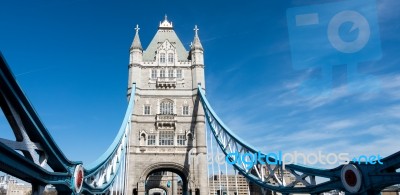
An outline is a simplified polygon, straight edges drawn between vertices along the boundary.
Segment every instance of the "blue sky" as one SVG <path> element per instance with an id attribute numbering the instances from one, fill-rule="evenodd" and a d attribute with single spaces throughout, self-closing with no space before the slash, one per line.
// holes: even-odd
<path id="1" fill-rule="evenodd" d="M 199 35 L 205 51 L 207 93 L 209 100 L 224 122 L 245 140 L 265 152 L 281 150 L 309 152 L 320 150 L 327 152 L 347 152 L 354 155 L 379 153 L 385 156 L 399 150 L 400 122 L 400 74 L 398 53 L 400 40 L 400 13 L 396 10 L 400 5 L 398 0 L 377 0 L 377 19 L 382 57 L 376 60 L 361 61 L 358 65 L 358 70 L 361 74 L 374 76 L 378 87 L 374 91 L 364 90 L 371 88 L 365 80 L 346 81 L 346 64 L 334 64 L 332 70 L 334 78 L 333 85 L 325 95 L 298 93 L 304 83 L 322 73 L 318 68 L 294 68 L 292 61 L 292 54 L 286 14 L 287 8 L 322 4 L 335 1 L 255 1 L 124 1 L 96 1 L 90 0 L 54 1 L 34 1 L 2 2 L 0 8 L 0 49 L 11 67 L 19 82 L 59 146 L 71 160 L 82 160 L 85 164 L 93 161 L 103 153 L 112 141 L 122 121 L 126 106 L 127 70 L 130 44 L 133 38 L 135 25 L 139 23 L 142 46 L 147 47 L 165 13 L 173 23 L 175 30 L 187 49 L 193 38 L 193 28 L 196 23 L 200 27 Z M 0 130 L 0 136 L 10 138 L 10 131 Z M 358 86 L 363 90 L 348 90 L 348 86 Z M 0 126 L 3 130 L 8 125 L 2 119 Z M 319 44 L 310 41 L 306 48 Z"/>

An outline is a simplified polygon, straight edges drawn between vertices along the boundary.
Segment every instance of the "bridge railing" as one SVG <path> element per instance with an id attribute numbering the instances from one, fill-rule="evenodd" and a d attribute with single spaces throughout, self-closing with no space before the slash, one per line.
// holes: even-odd
<path id="1" fill-rule="evenodd" d="M 119 194 L 125 194 L 125 187 L 127 184 L 127 176 L 128 168 L 127 155 L 129 147 L 129 137 L 131 126 L 131 117 L 134 105 L 135 95 L 135 83 L 132 87 L 132 93 L 125 116 L 119 131 L 115 139 L 105 153 L 97 160 L 85 168 L 80 161 L 72 161 L 68 160 L 53 139 L 19 85 L 7 64 L 0 53 L 0 106 L 15 136 L 15 140 L 0 138 L 0 171 L 7 173 L 32 184 L 32 190 L 33 194 L 43 194 L 46 185 L 50 184 L 55 186 L 58 194 L 103 194 L 116 192 Z"/>
<path id="2" fill-rule="evenodd" d="M 376 194 L 386 187 L 400 183 L 400 173 L 396 172 L 400 165 L 400 152 L 394 154 L 382 160 L 383 166 L 378 164 L 373 165 L 365 163 L 358 163 L 354 162 L 331 169 L 321 169 L 306 167 L 294 164 L 285 165 L 276 158 L 268 156 L 244 141 L 237 135 L 227 127 L 212 108 L 206 97 L 203 89 L 198 85 L 198 92 L 210 129 L 217 144 L 224 154 L 226 159 L 233 167 L 237 171 L 248 179 L 252 183 L 256 184 L 262 188 L 267 189 L 285 194 L 294 193 L 301 193 L 316 194 L 332 190 L 342 190 L 350 193 L 365 194 Z M 288 182 L 284 179 L 287 172 L 294 180 Z M 261 160 L 257 159 L 261 156 Z"/>
<path id="3" fill-rule="evenodd" d="M 79 193 L 81 186 L 76 185 L 81 183 L 77 179 L 82 166 L 80 162 L 76 162 L 68 160 L 52 138 L 47 129 L 41 121 L 38 115 L 20 87 L 2 55 L 0 53 L 0 105 L 4 114 L 6 117 L 15 136 L 15 140 L 0 138 L 0 170 L 14 176 L 31 183 L 33 188 L 33 194 L 39 194 L 43 192 L 45 185 L 50 184 L 54 185 L 60 192 L 65 191 L 73 193 Z"/>
<path id="4" fill-rule="evenodd" d="M 126 171 L 128 172 L 127 160 L 127 155 L 129 147 L 129 136 L 131 129 L 131 118 L 134 105 L 135 101 L 135 92 L 136 86 L 134 83 L 132 86 L 132 92 L 130 97 L 128 106 L 122 123 L 117 135 L 112 143 L 104 154 L 99 158 L 91 164 L 85 168 L 85 176 L 83 188 L 83 192 L 96 193 L 104 193 L 108 191 L 112 188 L 114 188 L 124 192 L 127 179 Z M 117 179 L 122 181 L 120 182 L 116 182 Z"/>

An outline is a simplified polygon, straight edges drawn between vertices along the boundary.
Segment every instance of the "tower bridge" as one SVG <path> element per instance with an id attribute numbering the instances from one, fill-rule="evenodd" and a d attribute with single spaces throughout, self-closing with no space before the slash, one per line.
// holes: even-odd
<path id="1" fill-rule="evenodd" d="M 349 194 L 379 194 L 384 188 L 400 183 L 400 174 L 396 171 L 400 166 L 400 153 L 398 152 L 381 160 L 384 165 L 351 162 L 332 169 L 320 169 L 291 164 L 282 167 L 279 159 L 269 158 L 267 162 L 257 161 L 250 167 L 228 155 L 227 159 L 232 160 L 233 164 L 224 163 L 225 168 L 216 167 L 209 171 L 207 152 L 217 152 L 224 156 L 235 152 L 241 155 L 248 154 L 260 154 L 257 149 L 252 147 L 228 128 L 213 109 L 205 94 L 204 51 L 199 36 L 199 29 L 195 25 L 193 41 L 187 50 L 174 31 L 173 23 L 166 18 L 159 25 L 156 33 L 147 47 L 143 48 L 139 36 L 140 28 L 136 25 L 134 38 L 129 51 L 128 86 L 127 94 L 128 106 L 121 127 L 109 148 L 92 164 L 87 165 L 77 161 L 70 161 L 59 148 L 18 84 L 10 68 L 2 56 L 0 67 L 0 105 L 15 136 L 15 140 L 0 138 L 0 170 L 32 184 L 32 194 L 43 194 L 46 185 L 53 185 L 59 194 L 132 194 L 136 195 L 153 194 L 186 194 L 196 195 L 219 194 L 267 194 L 273 192 L 284 194 L 317 194 L 334 190 L 343 191 Z M 220 173 L 229 166 L 236 174 L 231 175 Z M 205 123 L 209 125 L 208 131 Z"/>

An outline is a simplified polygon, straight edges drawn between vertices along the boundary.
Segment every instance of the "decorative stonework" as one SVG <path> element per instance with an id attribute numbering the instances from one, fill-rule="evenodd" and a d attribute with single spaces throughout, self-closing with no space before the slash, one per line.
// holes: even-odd
<path id="1" fill-rule="evenodd" d="M 208 195 L 207 176 L 207 160 L 205 154 L 195 151 L 205 151 L 205 138 L 204 114 L 202 110 L 195 107 L 198 103 L 197 92 L 197 83 L 204 83 L 204 76 L 203 51 L 195 48 L 185 48 L 182 43 L 174 32 L 172 23 L 165 18 L 160 24 L 158 31 L 153 39 L 145 50 L 131 50 L 130 59 L 133 63 L 129 67 L 129 83 L 136 83 L 136 98 L 132 121 L 132 132 L 130 138 L 129 172 L 128 191 L 133 192 L 135 188 L 139 195 L 144 195 L 146 191 L 145 181 L 140 181 L 140 178 L 148 178 L 149 169 L 157 169 L 170 168 L 178 173 L 184 170 L 187 177 L 182 179 L 191 182 L 190 187 L 193 192 L 198 188 L 200 195 Z M 187 164 L 190 159 L 196 159 L 196 164 L 192 165 Z M 196 30 L 196 44 L 199 45 L 200 40 Z M 150 106 L 150 114 L 144 111 L 146 106 Z M 188 108 L 188 112 L 183 112 L 183 107 Z M 194 62 L 194 59 L 201 59 Z M 187 151 L 191 151 L 190 156 Z M 167 166 L 173 164 L 177 166 Z"/>
<path id="2" fill-rule="evenodd" d="M 176 115 L 163 115 L 159 114 L 161 115 L 157 115 L 156 122 L 156 127 L 157 129 L 168 130 L 174 130 L 176 127 L 177 120 L 175 118 Z"/>
<path id="3" fill-rule="evenodd" d="M 163 78 L 159 77 L 156 82 L 157 88 L 164 89 L 166 89 L 175 88 L 177 83 L 176 78 L 172 78 L 166 77 Z"/>

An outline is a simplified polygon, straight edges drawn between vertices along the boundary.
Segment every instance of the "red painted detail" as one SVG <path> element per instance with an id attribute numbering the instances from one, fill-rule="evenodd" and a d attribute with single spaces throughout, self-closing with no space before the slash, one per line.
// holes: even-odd
<path id="1" fill-rule="evenodd" d="M 345 180 L 348 185 L 354 187 L 356 185 L 357 181 L 357 177 L 353 170 L 347 170 L 345 173 Z"/>
<path id="2" fill-rule="evenodd" d="M 83 170 L 79 170 L 77 175 L 76 178 L 76 182 L 75 180 L 76 184 L 76 185 L 78 189 L 81 188 L 83 181 Z"/>

